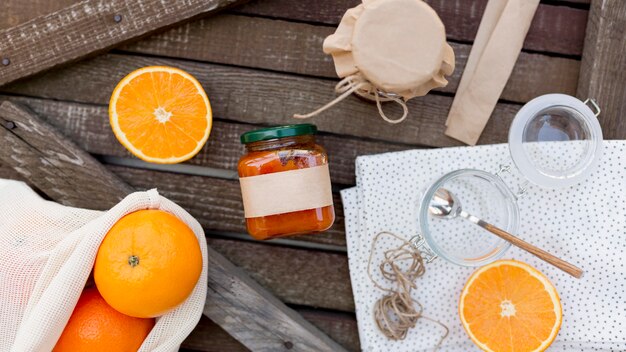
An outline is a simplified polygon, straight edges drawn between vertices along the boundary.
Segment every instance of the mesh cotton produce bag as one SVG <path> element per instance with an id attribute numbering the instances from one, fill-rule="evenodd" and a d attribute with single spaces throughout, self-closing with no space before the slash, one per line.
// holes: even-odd
<path id="1" fill-rule="evenodd" d="M 0 179 L 0 351 L 48 351 L 52 349 L 64 328 L 91 272 L 100 243 L 112 225 L 126 214 L 143 209 L 160 209 L 174 214 L 189 226 L 198 238 L 203 257 L 202 274 L 192 293 L 185 302 L 172 311 L 156 319 L 156 324 L 139 351 L 175 351 L 196 325 L 202 314 L 207 288 L 207 249 L 203 231 L 198 222 L 182 208 L 158 194 L 156 190 L 132 193 L 109 211 L 104 212 L 68 207 L 44 200 L 22 182 Z"/>

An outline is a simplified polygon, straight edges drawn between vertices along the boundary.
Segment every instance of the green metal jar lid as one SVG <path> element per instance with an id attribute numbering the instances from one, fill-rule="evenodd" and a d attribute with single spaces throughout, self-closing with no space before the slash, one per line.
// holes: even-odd
<path id="1" fill-rule="evenodd" d="M 295 125 L 289 125 L 266 128 L 247 132 L 241 135 L 240 139 L 242 144 L 252 143 L 254 142 L 295 136 L 317 134 L 317 127 L 312 124 L 297 124 Z"/>

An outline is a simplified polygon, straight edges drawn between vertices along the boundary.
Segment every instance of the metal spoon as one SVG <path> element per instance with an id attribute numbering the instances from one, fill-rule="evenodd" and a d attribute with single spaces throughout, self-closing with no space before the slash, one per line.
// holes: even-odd
<path id="1" fill-rule="evenodd" d="M 581 277 L 583 273 L 581 269 L 541 249 L 524 241 L 513 235 L 470 214 L 463 210 L 459 201 L 451 192 L 443 188 L 439 188 L 435 193 L 429 205 L 429 212 L 434 216 L 445 218 L 453 218 L 459 216 L 468 220 L 520 248 L 532 254 L 577 278 Z"/>

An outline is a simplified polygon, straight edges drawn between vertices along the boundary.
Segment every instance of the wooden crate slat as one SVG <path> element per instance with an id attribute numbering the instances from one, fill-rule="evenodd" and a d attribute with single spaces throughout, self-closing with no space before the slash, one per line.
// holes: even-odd
<path id="1" fill-rule="evenodd" d="M 556 6 L 540 3 L 523 47 L 528 50 L 547 52 L 569 55 L 581 55 L 587 19 L 587 10 L 574 8 L 566 6 Z M 345 10 L 359 4 L 361 0 L 327 0 L 305 1 L 279 0 L 257 0 L 233 10 L 239 13 L 300 21 L 331 24 L 335 25 L 339 22 Z M 448 39 L 470 43 L 474 40 L 480 21 L 488 0 L 426 0 L 439 15 L 446 26 Z"/>
<path id="2" fill-rule="evenodd" d="M 212 352 L 224 351 L 241 352 L 248 352 L 250 350 L 240 343 L 221 328 L 205 316 L 202 316 L 198 324 L 184 342 L 181 346 L 181 349 L 187 349 L 195 351 Z"/>
<path id="3" fill-rule="evenodd" d="M 116 140 L 109 125 L 108 110 L 106 106 L 58 101 L 33 98 L 0 95 L 0 101 L 4 99 L 26 105 L 80 147 L 92 154 L 107 155 L 121 157 L 134 157 Z M 415 147 L 334 135 L 318 135 L 318 142 L 325 147 L 331 157 L 331 178 L 334 183 L 345 185 L 355 185 L 354 162 L 357 155 L 365 155 L 404 150 Z M 236 170 L 237 162 L 245 150 L 239 141 L 239 136 L 243 133 L 259 127 L 251 125 L 227 121 L 217 120 L 213 125 L 211 135 L 205 147 L 193 158 L 185 163 L 188 164 L 221 169 Z"/>
<path id="4" fill-rule="evenodd" d="M 209 95 L 215 116 L 241 122 L 261 124 L 290 124 L 300 121 L 292 118 L 292 114 L 311 111 L 335 98 L 334 81 L 220 65 L 151 57 L 107 54 L 93 59 L 83 61 L 70 66 L 43 74 L 34 79 L 9 85 L 0 90 L 23 95 L 99 104 L 107 104 L 114 87 L 123 76 L 137 68 L 149 65 L 167 65 L 181 68 L 189 72 L 199 80 Z M 321 131 L 415 145 L 440 146 L 457 146 L 462 144 L 444 135 L 446 117 L 453 97 L 430 94 L 409 101 L 409 117 L 401 125 L 390 125 L 381 119 L 375 105 L 354 97 L 350 97 L 318 116 L 306 121 L 317 124 Z M 520 105 L 499 102 L 478 144 L 502 143 L 507 141 L 510 124 Z M 402 111 L 391 102 L 384 107 L 392 117 Z"/>
<path id="5" fill-rule="evenodd" d="M 604 0 L 594 0 L 591 5 L 587 33 L 583 55 L 577 96 L 581 99 L 594 98 L 602 109 L 599 119 L 603 128 L 604 139 L 625 139 L 626 126 L 626 1 Z"/>
<path id="6" fill-rule="evenodd" d="M 206 13 L 214 12 L 237 2 L 236 0 L 194 0 L 176 1 L 154 0 L 85 0 L 52 13 L 38 17 L 24 23 L 0 31 L 0 54 L 4 60 L 10 60 L 8 64 L 0 64 L 0 85 L 103 51 L 120 44 L 153 32 L 161 28 L 168 27 Z"/>
<path id="7" fill-rule="evenodd" d="M 307 320 L 317 327 L 350 351 L 360 351 L 358 332 L 356 320 L 354 316 L 343 313 L 321 311 L 303 308 L 295 308 L 295 310 Z M 187 339 L 183 343 L 182 347 L 198 351 L 216 351 L 241 352 L 248 351 L 248 349 L 230 336 L 216 324 L 209 319 L 203 316 L 198 325 Z"/>
<path id="8" fill-rule="evenodd" d="M 232 263 L 217 252 L 208 252 L 211 257 L 209 265 L 207 301 L 203 313 L 225 329 L 232 336 L 254 351 L 274 351 L 286 349 L 315 352 L 320 351 L 336 352 L 346 351 L 343 347 L 336 343 L 293 310 L 287 307 L 276 297 L 251 278 L 241 269 L 241 265 Z M 282 273 L 274 280 L 288 286 L 293 286 L 293 279 L 306 281 L 305 276 L 289 278 L 288 274 L 297 270 L 305 273 L 304 266 L 309 265 L 315 261 L 316 265 L 333 264 L 320 262 L 320 256 L 313 251 L 299 250 L 299 253 L 293 253 L 291 259 L 301 259 L 300 266 L 291 266 L 288 272 Z M 244 251 L 247 258 L 259 259 L 258 251 L 254 251 L 256 244 L 249 243 L 250 246 L 234 241 L 207 239 L 208 245 L 225 253 L 233 247 L 239 247 L 238 251 Z M 254 277 L 262 266 L 268 264 L 269 258 L 250 268 Z M 340 277 L 328 275 L 325 279 L 341 284 Z M 274 254 L 270 258 L 281 259 L 280 264 L 287 262 L 286 257 Z M 299 300 L 306 288 L 303 287 L 296 291 Z M 347 258 L 345 258 L 345 273 L 347 277 Z M 352 298 L 352 293 L 348 292 L 345 296 Z M 334 292 L 339 295 L 344 292 Z"/>
<path id="9" fill-rule="evenodd" d="M 33 114 L 11 102 L 5 101 L 0 106 L 0 139 L 4 141 L 0 159 L 3 163 L 9 165 L 22 176 L 59 203 L 95 209 L 105 209 L 121 200 L 124 196 L 133 191 L 128 185 L 96 161 L 92 157 L 50 126 L 32 118 Z M 110 193 L 101 191 L 101 189 L 119 189 L 119 192 Z M 82 187 L 73 187 L 74 183 Z"/>
<path id="10" fill-rule="evenodd" d="M 247 271 L 250 276 L 273 293 L 282 301 L 291 304 L 350 312 L 354 312 L 354 304 L 349 275 L 347 255 L 342 253 L 335 253 L 285 247 L 269 244 L 261 244 L 254 242 L 207 238 L 209 245 L 236 265 Z"/>
<path id="11" fill-rule="evenodd" d="M 77 147 L 32 113 L 6 100 L 0 107 L 1 124 L 0 131 L 12 147 L 0 149 L 0 160 L 18 171 L 23 177 L 36 184 L 40 190 L 57 200 L 73 206 L 84 205 L 77 197 L 68 197 L 67 194 L 90 195 L 91 208 L 102 209 L 114 205 L 120 197 L 124 196 L 131 190 L 130 186 L 120 181 L 88 154 Z M 287 342 L 300 351 L 340 351 L 344 349 L 299 315 L 281 302 L 213 248 L 208 247 L 208 293 L 204 313 L 249 348 L 271 351 L 284 348 Z M 232 251 L 231 247 L 240 248 L 242 244 L 234 244 L 230 241 L 208 239 L 209 245 L 224 246 L 223 252 Z M 306 253 L 291 253 L 293 259 L 302 260 L 306 256 L 297 254 L 316 253 L 300 250 Z M 90 185 L 97 178 L 106 179 L 95 189 Z M 41 164 L 47 165 L 48 176 L 41 176 Z M 344 261 L 345 275 L 347 275 L 347 264 L 345 256 L 333 254 Z M 264 246 L 251 242 L 246 249 L 254 251 L 254 246 Z M 251 256 L 247 250 L 244 256 L 258 260 L 257 256 Z M 39 149 L 44 145 L 51 154 Z M 40 182 L 45 177 L 48 183 Z M 68 163 L 81 166 L 72 167 Z M 106 196 L 97 196 L 98 192 Z M 273 324 L 267 324 L 268 318 Z M 14 122 L 17 128 L 9 123 Z M 314 259 L 319 262 L 320 256 Z"/>
<path id="12" fill-rule="evenodd" d="M 45 15 L 57 11 L 74 4 L 78 3 L 81 0 L 31 0 L 27 1 L 21 0 L 2 0 L 2 12 L 0 12 L 0 29 L 4 29 L 18 25 L 39 16 Z"/>
<path id="13" fill-rule="evenodd" d="M 349 350 L 356 351 L 361 351 L 356 318 L 353 314 L 339 313 L 316 310 L 308 308 L 301 308 L 296 309 L 302 316 Z"/>
<path id="14" fill-rule="evenodd" d="M 17 180 L 20 181 L 26 182 L 28 180 L 26 180 L 16 171 L 11 167 L 7 165 L 3 165 L 1 159 L 0 161 L 0 178 Z M 35 186 L 30 186 L 33 187 Z"/>
<path id="15" fill-rule="evenodd" d="M 582 39 L 584 35 L 584 14 L 585 10 L 563 8 L 554 6 L 540 5 L 539 14 L 547 19 L 536 20 L 532 27 L 539 26 L 543 28 L 531 28 L 527 45 L 532 50 L 539 50 L 534 43 L 535 39 L 543 42 L 545 33 L 551 32 L 551 28 L 544 27 L 555 25 L 562 29 L 563 18 L 567 20 L 568 27 L 573 22 L 576 26 L 574 33 L 566 36 L 568 41 L 564 42 L 553 34 L 548 37 L 561 45 L 576 41 L 577 50 L 579 55 L 582 47 Z M 484 8 L 484 0 L 474 0 L 475 4 L 469 1 L 459 0 L 454 3 L 438 0 L 431 0 L 431 5 L 443 13 L 444 20 L 453 21 L 452 29 L 461 32 L 452 39 L 464 41 L 472 41 Z M 39 1 L 26 3 L 21 0 L 7 0 L 5 16 L 0 16 L 0 28 L 6 28 L 15 25 L 33 17 L 33 14 L 46 14 L 52 11 L 60 9 L 64 5 L 70 5 L 78 1 L 74 0 Z M 344 0 L 345 4 L 327 7 L 316 13 L 306 12 L 299 15 L 304 16 L 319 16 L 321 20 L 313 20 L 317 22 L 329 22 L 328 17 L 337 17 L 333 22 L 337 21 L 343 10 L 342 6 L 350 6 L 358 1 Z M 264 0 L 260 5 L 257 1 L 246 7 L 242 11 L 266 15 L 277 6 L 285 5 L 289 7 L 294 5 L 277 3 L 278 0 L 274 0 L 274 3 L 268 3 Z M 460 22 L 468 28 L 457 29 L 457 18 L 463 18 L 467 20 Z M 589 3 L 589 0 L 564 0 L 564 5 L 569 2 L 578 3 Z M 290 10 L 299 12 L 306 10 L 295 4 L 296 8 Z M 508 100 L 519 101 L 515 99 L 504 98 Z M 536 38 L 533 32 L 538 32 Z M 325 30 L 332 31 L 329 27 Z M 570 51 L 565 54 L 572 54 Z"/>
<path id="16" fill-rule="evenodd" d="M 337 79 L 331 57 L 322 52 L 322 43 L 324 38 L 333 32 L 335 28 L 261 18 L 224 14 L 208 19 L 201 19 L 124 46 L 120 50 L 169 57 L 174 57 L 302 74 Z M 517 102 L 526 102 L 539 95 L 557 92 L 574 95 L 576 90 L 578 73 L 580 64 L 578 60 L 522 52 L 519 57 L 509 80 L 500 99 Z M 449 93 L 455 93 L 472 46 L 465 44 L 451 43 L 456 55 L 456 68 L 447 86 L 437 90 Z"/>

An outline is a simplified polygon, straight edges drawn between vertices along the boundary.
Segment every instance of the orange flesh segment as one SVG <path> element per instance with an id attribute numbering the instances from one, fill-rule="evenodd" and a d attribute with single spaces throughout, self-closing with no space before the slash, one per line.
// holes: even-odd
<path id="1" fill-rule="evenodd" d="M 111 99 L 110 112 L 113 129 L 120 142 L 136 156 L 147 161 L 167 163 L 187 160 L 198 152 L 208 137 L 212 120 L 209 102 L 204 91 L 195 79 L 183 71 L 168 67 L 147 67 L 133 72 L 118 84 Z"/>
<path id="2" fill-rule="evenodd" d="M 521 262 L 506 260 L 492 263 L 474 273 L 464 288 L 459 305 L 462 324 L 470 337 L 484 351 L 544 351 L 554 339 L 562 321 L 561 305 L 556 291 L 549 281 L 535 269 Z"/>

